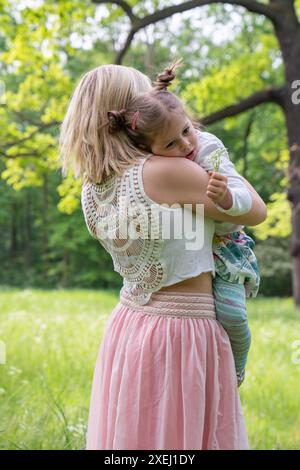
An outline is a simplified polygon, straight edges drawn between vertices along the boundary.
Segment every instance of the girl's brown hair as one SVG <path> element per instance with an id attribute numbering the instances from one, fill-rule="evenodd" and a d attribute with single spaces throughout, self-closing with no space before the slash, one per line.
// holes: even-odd
<path id="1" fill-rule="evenodd" d="M 148 151 L 151 152 L 151 145 L 156 134 L 163 132 L 170 124 L 172 117 L 172 113 L 179 113 L 186 116 L 191 120 L 194 127 L 198 129 L 202 128 L 201 124 L 197 121 L 185 110 L 182 102 L 177 96 L 167 90 L 168 87 L 175 78 L 177 68 L 183 64 L 180 58 L 164 69 L 162 73 L 158 75 L 151 91 L 146 92 L 133 98 L 125 109 L 119 111 L 111 110 L 108 114 L 108 120 L 106 124 L 111 134 L 115 134 L 119 132 L 125 133 L 135 145 Z"/>
<path id="2" fill-rule="evenodd" d="M 200 128 L 198 123 L 184 110 L 182 102 L 172 93 L 168 92 L 167 88 L 175 77 L 175 72 L 181 63 L 181 59 L 165 68 L 164 72 L 158 75 L 153 87 L 149 78 L 134 68 L 111 64 L 100 66 L 86 73 L 81 79 L 71 97 L 66 114 L 61 126 L 59 141 L 59 156 L 62 166 L 62 173 L 65 177 L 71 168 L 76 179 L 81 176 L 86 180 L 90 180 L 96 183 L 100 183 L 112 174 L 121 176 L 125 169 L 136 163 L 151 150 L 151 142 L 153 137 L 158 131 L 162 131 L 169 124 L 171 111 L 183 113 L 189 117 L 195 128 Z"/>

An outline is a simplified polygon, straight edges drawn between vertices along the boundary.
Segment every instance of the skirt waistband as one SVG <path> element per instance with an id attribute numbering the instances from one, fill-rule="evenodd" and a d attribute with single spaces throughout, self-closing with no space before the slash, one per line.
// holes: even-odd
<path id="1" fill-rule="evenodd" d="M 205 318 L 216 319 L 215 305 L 213 295 L 207 294 L 184 292 L 153 292 L 147 305 L 137 305 L 128 290 L 122 289 L 120 295 L 120 303 L 138 310 L 139 312 L 154 315 L 158 315 L 176 317 L 184 317 Z"/>

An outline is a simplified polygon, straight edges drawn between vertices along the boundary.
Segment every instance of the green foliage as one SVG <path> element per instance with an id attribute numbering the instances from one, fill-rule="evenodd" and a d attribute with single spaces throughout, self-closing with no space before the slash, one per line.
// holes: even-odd
<path id="1" fill-rule="evenodd" d="M 291 220 L 291 208 L 284 188 L 287 187 L 288 181 L 288 171 L 289 153 L 286 149 L 279 153 L 279 157 L 275 163 L 275 168 L 282 177 L 279 183 L 279 187 L 281 187 L 283 192 L 274 192 L 269 198 L 270 202 L 267 204 L 268 214 L 267 219 L 261 224 L 253 228 L 256 237 L 261 240 L 265 240 L 269 237 L 274 237 L 285 238 L 291 235 L 292 231 Z M 267 162 L 270 158 L 270 154 L 266 153 L 262 156 Z"/>
<path id="2" fill-rule="evenodd" d="M 295 6 L 298 17 L 300 20 L 300 0 L 295 0 Z"/>
<path id="3" fill-rule="evenodd" d="M 255 228 L 254 227 L 254 232 L 259 239 L 264 240 L 271 236 L 276 237 L 286 237 L 290 235 L 292 230 L 291 225 L 291 211 L 290 204 L 286 198 L 286 194 L 282 193 L 274 193 L 271 197 L 271 202 L 267 204 L 268 212 L 268 216 L 266 220 L 261 224 Z"/>
<path id="4" fill-rule="evenodd" d="M 2 250 L 0 257 L 3 269 L 0 275 L 0 283 L 24 286 L 32 285 L 45 286 L 49 285 L 120 286 L 120 276 L 113 271 L 110 257 L 86 230 L 80 205 L 80 180 L 74 180 L 70 173 L 66 179 L 62 179 L 57 156 L 57 136 L 71 95 L 77 82 L 86 71 L 104 63 L 111 63 L 122 43 L 123 32 L 128 30 L 129 20 L 118 5 L 103 5 L 99 8 L 88 0 L 63 0 L 59 2 L 49 0 L 31 7 L 20 6 L 10 0 L 0 0 L 0 61 L 1 79 L 6 84 L 5 104 L 0 106 L 0 191 L 2 204 L 0 214 Z M 259 15 L 250 14 L 243 8 L 233 7 L 241 15 L 239 21 L 235 23 L 230 6 L 216 3 L 202 8 L 195 8 L 190 15 L 183 15 L 174 28 L 172 17 L 157 23 L 137 34 L 131 48 L 125 56 L 124 65 L 133 66 L 146 73 L 152 78 L 167 64 L 176 57 L 184 57 L 184 63 L 173 86 L 173 91 L 181 96 L 189 109 L 199 116 L 216 111 L 270 85 L 281 85 L 285 77 L 278 45 L 270 22 Z M 284 241 L 290 233 L 290 212 L 286 198 L 288 154 L 284 118 L 280 109 L 275 104 L 267 104 L 210 126 L 208 130 L 222 139 L 236 168 L 251 182 L 268 205 L 268 220 L 252 230 L 257 240 L 268 241 L 270 235 Z M 130 0 L 135 15 L 144 16 L 169 5 L 168 0 L 148 1 Z M 100 21 L 95 24 L 96 11 L 102 15 Z"/>
<path id="5" fill-rule="evenodd" d="M 81 187 L 82 185 L 82 178 L 74 179 L 73 174 L 69 174 L 61 183 L 58 187 L 58 192 L 61 198 L 58 204 L 58 208 L 62 213 L 71 214 L 79 207 Z"/>
<path id="6" fill-rule="evenodd" d="M 49 1 L 34 8 L 27 7 L 18 12 L 17 24 L 7 21 L 15 18 L 16 9 L 12 2 L 6 2 L 5 15 L 1 14 L 0 22 L 4 21 L 5 42 L 0 55 L 2 75 L 6 88 L 4 99 L 6 104 L 0 111 L 0 151 L 5 157 L 5 169 L 0 176 L 17 190 L 27 186 L 41 185 L 41 175 L 58 169 L 57 150 L 57 128 L 64 116 L 69 98 L 73 90 L 74 82 L 65 64 L 66 58 L 77 54 L 70 42 L 71 33 L 83 34 L 87 29 L 87 20 L 94 10 L 89 2 L 70 1 L 58 2 Z"/>
<path id="7" fill-rule="evenodd" d="M 259 292 L 260 296 L 292 296 L 292 262 L 289 252 L 290 238 L 269 237 L 269 238 L 263 241 L 258 241 L 254 250 L 258 261 L 261 277 L 261 282 Z"/>
<path id="8" fill-rule="evenodd" d="M 190 83 L 182 93 L 182 97 L 199 116 L 207 115 L 225 107 L 233 104 L 249 96 L 255 92 L 265 88 L 266 84 L 273 83 L 274 70 L 272 69 L 273 59 L 271 51 L 276 47 L 276 39 L 271 37 L 262 35 L 255 51 L 246 50 L 244 54 L 237 58 L 232 60 L 221 68 L 217 66 L 212 66 L 210 72 L 198 82 Z"/>

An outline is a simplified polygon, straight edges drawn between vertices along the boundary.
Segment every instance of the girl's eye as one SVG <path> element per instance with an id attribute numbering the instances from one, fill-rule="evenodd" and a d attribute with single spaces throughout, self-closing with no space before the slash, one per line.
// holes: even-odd
<path id="1" fill-rule="evenodd" d="M 190 128 L 188 127 L 186 129 L 185 128 L 183 132 L 185 135 L 189 133 Z"/>
<path id="2" fill-rule="evenodd" d="M 167 148 L 171 147 L 172 146 L 174 142 L 169 143 L 166 147 Z"/>

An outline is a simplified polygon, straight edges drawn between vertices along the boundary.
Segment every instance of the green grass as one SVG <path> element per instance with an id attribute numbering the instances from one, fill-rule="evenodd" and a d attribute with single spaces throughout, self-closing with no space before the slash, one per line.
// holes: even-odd
<path id="1" fill-rule="evenodd" d="M 85 437 L 93 371 L 104 326 L 118 300 L 118 292 L 81 290 L 65 291 L 61 290 L 49 291 L 8 289 L 0 291 L 0 340 L 6 344 L 6 364 L 0 365 L 0 449 L 84 449 Z M 252 449 L 300 449 L 300 395 L 299 390 L 300 368 L 300 311 L 294 308 L 292 299 L 254 299 L 248 302 L 248 313 L 252 334 L 252 344 L 250 352 L 246 379 L 240 390 L 250 443 Z"/>

